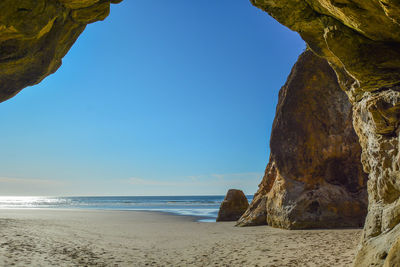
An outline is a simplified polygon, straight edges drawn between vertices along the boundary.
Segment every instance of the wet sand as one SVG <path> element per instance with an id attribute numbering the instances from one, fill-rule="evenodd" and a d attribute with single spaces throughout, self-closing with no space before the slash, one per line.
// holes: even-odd
<path id="1" fill-rule="evenodd" d="M 329 230 L 314 230 L 292 231 L 277 229 L 265 226 L 240 228 L 230 222 L 212 223 L 196 222 L 194 217 L 178 216 L 153 212 L 125 211 L 47 210 L 0 210 L 0 266 L 297 266 L 350 266 L 361 234 L 361 229 Z"/>

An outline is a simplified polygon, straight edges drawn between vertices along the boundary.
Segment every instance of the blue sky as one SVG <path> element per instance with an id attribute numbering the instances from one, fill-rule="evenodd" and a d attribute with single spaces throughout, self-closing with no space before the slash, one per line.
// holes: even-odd
<path id="1" fill-rule="evenodd" d="M 112 7 L 110 16 L 104 21 L 90 24 L 64 59 L 61 68 L 38 85 L 27 88 L 14 98 L 0 104 L 0 117 L 2 124 L 0 135 L 0 195 L 168 195 L 223 194 L 230 188 L 241 188 L 248 194 L 254 194 L 261 179 L 269 156 L 269 137 L 279 91 L 297 58 L 306 46 L 298 35 L 279 24 L 266 14 L 252 6 L 247 0 L 239 1 L 136 0 L 126 1 Z"/>

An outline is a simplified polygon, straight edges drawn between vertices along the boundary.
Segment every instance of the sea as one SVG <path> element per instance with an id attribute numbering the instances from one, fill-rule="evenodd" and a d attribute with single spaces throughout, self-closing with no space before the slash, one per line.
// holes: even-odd
<path id="1" fill-rule="evenodd" d="M 198 221 L 207 222 L 215 222 L 220 205 L 224 198 L 224 195 L 213 195 L 211 196 L 113 196 L 57 197 L 12 197 L 0 196 L 0 209 L 84 209 L 107 210 L 120 210 L 127 211 L 131 210 L 148 211 L 156 211 L 185 216 L 196 216 Z M 253 197 L 251 194 L 247 196 L 250 203 Z"/>

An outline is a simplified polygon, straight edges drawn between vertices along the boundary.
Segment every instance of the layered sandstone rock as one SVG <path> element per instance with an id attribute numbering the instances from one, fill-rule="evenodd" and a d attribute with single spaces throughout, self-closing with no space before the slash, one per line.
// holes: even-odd
<path id="1" fill-rule="evenodd" d="M 367 211 L 367 196 L 366 189 L 367 175 L 363 172 L 360 160 L 361 154 L 361 148 L 352 125 L 352 108 L 345 93 L 339 87 L 335 73 L 325 60 L 316 56 L 310 51 L 306 51 L 299 58 L 286 82 L 279 94 L 279 100 L 272 129 L 270 143 L 271 151 L 270 160 L 263 179 L 249 209 L 238 222 L 240 226 L 266 224 L 287 229 L 353 227 L 359 227 L 363 225 Z"/>
<path id="2" fill-rule="evenodd" d="M 230 189 L 224 199 L 220 206 L 219 212 L 216 221 L 235 221 L 239 219 L 246 210 L 248 208 L 249 204 L 247 199 L 244 193 L 240 190 L 234 189 Z"/>
<path id="3" fill-rule="evenodd" d="M 109 13 L 110 3 L 122 2 L 120 0 L 0 0 L 0 102 L 8 99 L 16 94 L 25 87 L 36 84 L 59 68 L 64 56 L 88 24 L 106 18 Z"/>
<path id="4" fill-rule="evenodd" d="M 336 72 L 341 86 L 346 92 L 353 104 L 354 114 L 354 127 L 359 137 L 362 148 L 362 163 L 369 176 L 368 187 L 369 201 L 368 212 L 362 242 L 355 262 L 355 266 L 379 266 L 391 264 L 390 251 L 398 251 L 397 241 L 400 237 L 400 165 L 399 142 L 400 98 L 400 2 L 395 0 L 250 0 L 258 7 L 266 11 L 281 23 L 298 32 L 315 53 L 327 59 Z"/>

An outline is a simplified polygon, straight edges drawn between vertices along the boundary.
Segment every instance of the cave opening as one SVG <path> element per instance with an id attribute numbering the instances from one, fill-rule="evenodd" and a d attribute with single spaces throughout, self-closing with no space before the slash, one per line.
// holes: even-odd
<path id="1" fill-rule="evenodd" d="M 267 161 L 269 132 L 275 112 L 278 91 L 284 82 L 293 64 L 305 46 L 297 34 L 285 28 L 246 1 L 231 4 L 226 1 L 210 4 L 178 1 L 156 5 L 147 1 L 124 1 L 117 5 L 113 5 L 109 16 L 105 21 L 88 25 L 75 44 L 63 59 L 63 64 L 59 70 L 34 87 L 26 89 L 1 105 L 5 128 L 0 139 L 4 152 L 1 158 L 3 174 L 13 177 L 42 177 L 81 185 L 65 187 L 65 194 L 83 194 L 88 191 L 98 194 L 143 194 L 154 189 L 155 194 L 224 194 L 229 187 L 239 187 L 252 195 L 256 190 Z M 55 187 L 38 189 L 37 194 L 46 194 Z M 133 186 L 127 187 L 116 179 L 124 180 Z M 181 189 L 174 186 L 181 182 L 188 185 Z M 191 187 L 192 179 L 201 185 Z M 19 169 L 19 164 L 24 164 L 24 170 Z M 10 194 L 10 190 L 4 187 L 4 192 Z M 271 35 L 276 39 L 271 43 Z M 80 192 L 72 192 L 80 187 Z"/>
<path id="2" fill-rule="evenodd" d="M 127 6 L 144 7 L 146 3 L 138 2 L 114 7 L 109 20 L 119 25 L 113 29 L 112 23 L 104 22 L 102 28 L 90 25 L 64 60 L 64 66 L 54 76 L 1 105 L 5 127 L 1 140 L 4 153 L 1 159 L 4 174 L 8 178 L 1 178 L 4 192 L 42 192 L 62 188 L 66 190 L 80 190 L 96 194 L 115 192 L 119 194 L 142 192 L 151 187 L 177 194 L 176 188 L 183 184 L 198 193 L 206 187 L 217 188 L 221 194 L 228 184 L 238 186 L 245 180 L 258 181 L 266 161 L 266 145 L 261 153 L 261 136 L 269 136 L 268 127 L 272 122 L 276 102 L 269 106 L 265 104 L 265 99 L 277 100 L 276 93 L 288 73 L 279 67 L 292 65 L 304 44 L 296 34 L 278 27 L 269 28 L 259 22 L 268 18 L 263 12 L 240 9 L 245 4 L 221 2 L 213 9 L 191 6 L 191 11 L 182 2 L 178 5 L 163 3 L 156 7 L 151 6 L 152 15 L 139 8 L 132 12 Z M 362 84 L 360 88 L 352 87 L 348 94 L 353 101 L 358 134 L 370 139 L 365 143 L 364 168 L 373 174 L 370 184 L 376 183 L 378 200 L 372 199 L 371 232 L 366 227 L 363 248 L 369 254 L 364 261 L 377 261 L 379 265 L 387 256 L 391 262 L 398 249 L 393 228 L 398 222 L 398 217 L 378 215 L 396 207 L 396 196 L 391 193 L 398 177 L 396 162 L 391 162 L 395 150 L 398 110 L 387 105 L 397 106 L 397 87 L 390 87 L 398 78 L 397 65 L 390 60 L 397 57 L 397 17 L 393 18 L 393 5 L 380 3 L 384 16 L 373 14 L 372 20 L 384 21 L 390 30 L 379 33 L 380 22 L 365 31 L 352 28 L 356 24 L 364 27 L 364 23 L 341 23 L 347 13 L 336 13 L 331 16 L 318 12 L 317 17 L 326 17 L 325 24 L 333 23 L 335 27 L 324 26 L 324 43 L 337 58 L 330 57 L 332 65 L 344 81 Z M 35 30 L 36 24 L 26 24 L 26 31 L 19 25 L 1 37 L 11 39 L 1 43 L 2 51 L 6 52 L 1 63 L 25 67 L 24 78 L 19 78 L 2 66 L 4 81 L 0 86 L 1 100 L 13 95 L 16 91 L 4 87 L 10 83 L 18 89 L 37 82 L 58 68 L 60 61 L 52 61 L 52 53 L 59 55 L 67 52 L 69 46 L 55 52 L 58 43 L 51 43 L 51 37 L 58 37 L 51 29 L 62 29 L 62 19 L 50 20 L 34 37 L 29 30 Z M 358 185 L 344 177 L 349 173 L 341 168 L 349 166 L 338 159 L 328 160 L 324 179 L 333 186 L 344 186 L 350 193 L 357 193 Z M 75 30 L 76 38 L 86 23 L 104 19 L 107 14 L 102 12 L 92 19 L 89 13 L 72 6 L 86 4 L 72 1 L 70 19 L 80 23 Z M 389 244 L 371 252 L 368 247 L 369 238 L 385 239 L 386 233 L 391 233 Z M 370 12 L 368 4 L 334 5 L 335 9 L 357 9 L 351 19 L 366 19 L 357 17 L 357 11 Z M 42 5 L 16 8 L 16 13 L 28 16 L 44 6 L 41 0 Z M 308 212 L 323 214 L 322 204 L 315 200 L 309 207 Z M 321 20 L 312 21 L 315 6 L 301 6 L 308 11 L 307 17 L 317 28 Z M 335 39 L 342 36 L 340 30 L 351 42 L 338 46 Z M 383 156 L 371 153 L 369 146 L 377 144 Z M 292 178 L 294 191 L 299 193 L 302 182 Z M 313 50 L 324 55 L 325 51 L 316 43 L 311 43 Z M 48 36 L 33 46 L 24 41 Z M 349 213 L 358 212 L 358 205 L 343 209 Z M 288 26 L 292 17 L 283 16 L 281 20 Z M 272 34 L 280 43 L 273 43 L 266 37 Z M 275 91 L 275 97 L 264 93 L 270 87 Z M 48 65 L 48 69 L 36 69 L 33 65 Z M 299 30 L 306 39 L 314 34 Z M 81 62 L 78 70 L 72 63 L 77 59 Z M 316 162 L 309 157 L 305 157 L 311 166 Z M 22 182 L 26 184 L 22 190 L 15 185 Z M 342 141 L 331 134 L 333 143 Z M 318 182 L 314 194 L 323 187 Z M 293 44 L 298 44 L 299 51 L 293 51 Z M 99 5 L 103 8 L 109 3 L 101 1 Z M 267 123 L 264 114 L 272 114 Z M 257 126 L 261 121 L 264 128 L 260 131 Z M 265 61 L 274 66 L 266 69 Z M 363 89 L 372 92 L 365 97 Z M 121 42 L 118 36 L 124 36 L 126 41 Z M 349 172 L 361 172 L 358 167 Z M 282 227 L 282 221 L 276 220 L 276 224 Z M 349 154 L 353 149 L 343 148 Z M 322 154 L 331 152 L 328 147 Z M 268 220 L 275 220 L 269 213 Z M 120 14 L 117 8 L 125 8 Z M 359 262 L 364 260 L 360 252 Z M 371 132 L 362 132 L 373 127 Z M 360 178 L 358 183 L 366 185 Z M 382 81 L 383 85 L 374 91 Z"/>

